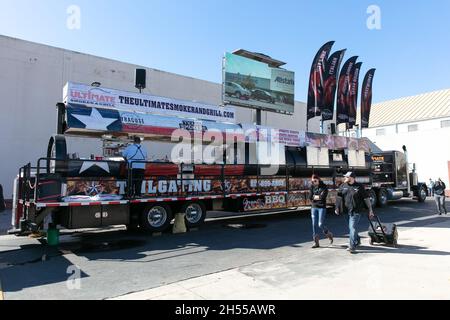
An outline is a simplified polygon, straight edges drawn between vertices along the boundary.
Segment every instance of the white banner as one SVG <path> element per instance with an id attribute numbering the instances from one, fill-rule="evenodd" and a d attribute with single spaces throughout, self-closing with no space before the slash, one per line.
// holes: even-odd
<path id="1" fill-rule="evenodd" d="M 276 91 L 290 94 L 294 95 L 295 87 L 295 76 L 294 72 L 289 71 L 281 69 L 272 68 L 271 71 L 271 75 L 270 88 L 272 91 Z"/>
<path id="2" fill-rule="evenodd" d="M 162 97 L 103 88 L 68 82 L 64 88 L 63 98 L 65 103 L 70 104 L 79 104 L 94 107 L 100 107 L 113 109 L 123 111 L 144 113 L 207 120 L 236 123 L 236 113 L 234 108 L 230 107 L 222 107 L 211 105 Z"/>
<path id="3" fill-rule="evenodd" d="M 305 141 L 306 135 L 304 131 L 300 131 L 285 129 L 277 129 L 265 126 L 256 126 L 252 124 L 241 124 L 242 127 L 245 133 L 247 143 L 248 142 L 252 142 L 263 141 L 272 143 L 276 143 L 287 146 L 298 147 L 302 147 L 306 145 Z"/>

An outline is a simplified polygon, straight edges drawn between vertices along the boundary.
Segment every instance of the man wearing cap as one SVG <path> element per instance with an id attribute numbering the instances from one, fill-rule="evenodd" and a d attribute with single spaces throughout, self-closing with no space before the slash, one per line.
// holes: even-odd
<path id="1" fill-rule="evenodd" d="M 357 227 L 361 217 L 361 213 L 367 208 L 369 209 L 369 217 L 371 220 L 374 216 L 373 210 L 371 204 L 370 198 L 364 186 L 356 181 L 356 176 L 354 172 L 349 172 L 344 176 L 345 178 L 344 183 L 339 188 L 336 203 L 336 214 L 347 213 L 349 217 L 350 244 L 348 250 L 351 254 L 356 253 L 356 248 L 360 245 L 361 241 L 357 229 Z"/>

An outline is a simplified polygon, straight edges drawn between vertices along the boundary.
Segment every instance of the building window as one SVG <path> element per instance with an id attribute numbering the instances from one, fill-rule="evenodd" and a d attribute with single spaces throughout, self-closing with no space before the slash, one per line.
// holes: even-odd
<path id="1" fill-rule="evenodd" d="M 441 123 L 441 128 L 446 128 L 450 127 L 450 120 L 442 120 Z"/>
<path id="2" fill-rule="evenodd" d="M 416 124 L 412 124 L 414 125 L 408 125 L 408 132 L 413 132 L 418 131 L 418 125 Z"/>
<path id="3" fill-rule="evenodd" d="M 385 135 L 385 129 L 377 129 L 376 132 L 376 136 L 381 136 Z"/>

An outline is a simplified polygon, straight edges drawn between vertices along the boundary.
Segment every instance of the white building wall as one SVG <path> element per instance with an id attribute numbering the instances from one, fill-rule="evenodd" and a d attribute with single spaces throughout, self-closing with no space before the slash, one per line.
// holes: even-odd
<path id="1" fill-rule="evenodd" d="M 31 161 L 34 165 L 39 157 L 45 156 L 48 140 L 56 131 L 56 119 L 55 104 L 61 101 L 63 86 L 69 81 L 89 84 L 95 81 L 101 82 L 102 86 L 121 90 L 134 91 L 134 71 L 138 66 L 80 53 L 2 36 L 0 36 L 0 95 L 1 99 L 0 134 L 2 138 L 2 146 L 0 153 L 0 184 L 4 186 L 5 198 L 11 198 L 12 190 L 12 182 L 18 171 L 19 167 Z M 221 105 L 221 85 L 219 84 L 147 68 L 147 88 L 143 91 L 149 94 Z M 294 116 L 263 112 L 261 124 L 277 128 L 301 130 L 306 129 L 306 107 L 304 103 L 296 102 Z M 76 138 L 68 141 L 69 152 L 85 156 L 92 154 L 99 154 L 100 140 Z M 236 107 L 238 123 L 254 123 L 254 110 Z M 150 151 L 156 158 L 169 153 L 169 145 L 159 143 L 151 143 Z M 320 129 L 317 121 L 311 121 L 309 129 L 316 132 Z M 217 62 L 217 71 L 221 73 L 221 61 Z"/>
<path id="2" fill-rule="evenodd" d="M 450 127 L 441 128 L 441 121 L 446 120 L 450 120 L 450 117 L 423 121 L 393 125 L 381 127 L 365 129 L 363 131 L 363 136 L 367 137 L 373 141 L 377 146 L 384 150 L 402 150 L 403 145 L 407 146 L 410 163 L 415 163 L 420 181 L 426 182 L 431 178 L 434 180 L 441 178 L 450 189 L 448 163 L 450 160 Z M 412 132 L 408 132 L 408 126 L 418 124 L 418 131 Z M 376 135 L 378 129 L 385 129 L 386 135 Z"/>

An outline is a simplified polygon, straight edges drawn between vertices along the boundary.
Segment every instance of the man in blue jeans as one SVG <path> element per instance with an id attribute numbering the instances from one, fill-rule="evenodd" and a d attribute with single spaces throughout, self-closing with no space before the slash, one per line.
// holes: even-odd
<path id="1" fill-rule="evenodd" d="M 339 187 L 336 205 L 336 214 L 347 213 L 349 218 L 349 222 L 350 244 L 348 250 L 352 254 L 356 253 L 356 249 L 361 243 L 361 241 L 357 230 L 358 224 L 361 218 L 361 214 L 367 207 L 369 211 L 369 216 L 370 220 L 374 217 L 374 213 L 371 204 L 370 198 L 364 186 L 356 181 L 356 176 L 354 172 L 349 172 L 344 176 L 346 181 Z"/>

